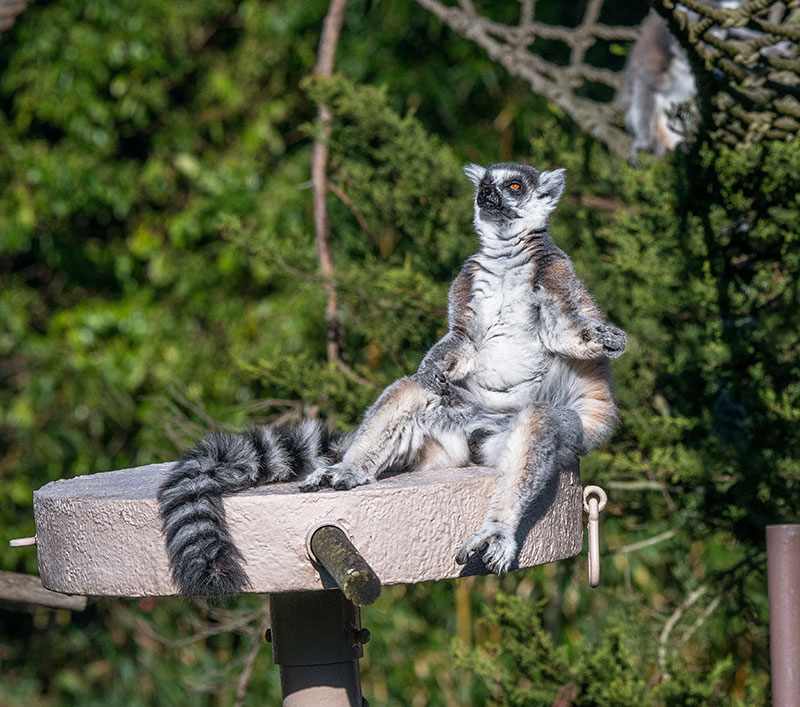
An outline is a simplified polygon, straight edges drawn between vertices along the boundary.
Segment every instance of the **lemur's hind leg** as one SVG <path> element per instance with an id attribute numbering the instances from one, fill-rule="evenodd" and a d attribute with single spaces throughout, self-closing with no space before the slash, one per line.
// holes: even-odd
<path id="1" fill-rule="evenodd" d="M 350 446 L 339 463 L 322 467 L 311 473 L 300 487 L 301 491 L 314 491 L 327 486 L 337 489 L 347 489 L 375 481 L 380 473 L 388 469 L 405 467 L 414 463 L 439 426 L 438 416 L 446 414 L 439 395 L 421 386 L 416 380 L 406 377 L 399 380 L 388 387 L 368 410 Z M 466 439 L 463 445 L 466 454 Z"/>
<path id="2" fill-rule="evenodd" d="M 522 411 L 513 418 L 508 430 L 488 437 L 482 442 L 481 453 L 485 464 L 498 467 L 500 473 L 485 518 L 479 530 L 467 539 L 455 561 L 464 565 L 472 552 L 482 552 L 484 562 L 491 571 L 498 573 L 507 572 L 518 552 L 516 533 L 525 511 L 532 501 L 543 492 L 548 483 L 561 468 L 576 458 L 582 442 L 583 432 L 580 418 L 574 410 L 537 405 Z"/>

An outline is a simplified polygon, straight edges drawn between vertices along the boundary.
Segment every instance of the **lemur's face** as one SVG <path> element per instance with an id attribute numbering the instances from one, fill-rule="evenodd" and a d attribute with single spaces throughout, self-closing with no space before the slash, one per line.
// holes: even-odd
<path id="1" fill-rule="evenodd" d="M 563 169 L 542 172 L 530 166 L 513 163 L 498 163 L 485 168 L 472 164 L 463 169 L 475 186 L 475 225 L 479 231 L 489 229 L 496 233 L 503 232 L 516 233 L 522 230 L 535 230 L 546 226 L 549 215 L 555 208 L 564 188 Z"/>
<path id="2" fill-rule="evenodd" d="M 479 210 L 481 221 L 508 221 L 518 219 L 524 215 L 525 208 L 535 191 L 539 180 L 539 171 L 532 167 L 513 164 L 496 164 L 486 169 L 482 178 L 476 188 L 476 206 Z"/>

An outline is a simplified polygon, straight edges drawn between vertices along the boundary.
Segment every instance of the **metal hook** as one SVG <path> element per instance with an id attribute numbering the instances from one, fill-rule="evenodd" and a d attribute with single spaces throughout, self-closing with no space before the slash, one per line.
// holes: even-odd
<path id="1" fill-rule="evenodd" d="M 584 510 L 588 515 L 588 567 L 589 583 L 592 588 L 599 586 L 600 575 L 599 532 L 599 513 L 605 509 L 608 500 L 606 492 L 600 486 L 586 486 L 583 492 L 584 501 L 583 506 Z"/>

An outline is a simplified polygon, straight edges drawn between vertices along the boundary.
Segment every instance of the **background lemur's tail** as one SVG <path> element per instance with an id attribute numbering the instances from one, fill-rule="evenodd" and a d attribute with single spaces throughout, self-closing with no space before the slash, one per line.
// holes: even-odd
<path id="1" fill-rule="evenodd" d="M 210 596 L 232 594 L 245 590 L 250 582 L 243 568 L 244 560 L 229 533 L 222 499 L 223 495 L 273 481 L 282 481 L 306 474 L 318 467 L 338 462 L 346 449 L 347 439 L 343 434 L 330 434 L 320 421 L 307 421 L 290 428 L 255 427 L 242 434 L 212 433 L 183 455 L 171 470 L 159 489 L 158 498 L 173 581 L 185 596 Z"/>

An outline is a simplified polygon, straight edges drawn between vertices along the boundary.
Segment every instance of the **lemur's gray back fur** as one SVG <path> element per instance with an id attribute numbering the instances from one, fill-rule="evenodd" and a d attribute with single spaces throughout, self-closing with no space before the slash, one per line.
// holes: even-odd
<path id="1" fill-rule="evenodd" d="M 464 170 L 475 185 L 475 226 L 481 249 L 464 263 L 449 292 L 447 334 L 428 351 L 415 375 L 392 383 L 369 409 L 353 438 L 330 446 L 320 425 L 311 423 L 289 432 L 261 428 L 243 436 L 217 435 L 204 440 L 178 463 L 161 489 L 159 499 L 174 580 L 185 595 L 232 594 L 248 585 L 241 558 L 226 529 L 221 495 L 261 483 L 305 476 L 300 490 L 311 491 L 327 486 L 342 490 L 374 481 L 387 469 L 461 467 L 474 461 L 498 467 L 500 476 L 483 525 L 464 542 L 456 561 L 464 562 L 476 552 L 493 572 L 507 571 L 515 559 L 519 540 L 516 536 L 524 511 L 565 464 L 602 443 L 617 418 L 607 361 L 624 353 L 625 333 L 606 323 L 597 305 L 575 274 L 569 258 L 552 242 L 547 225 L 564 189 L 563 170 L 541 172 L 530 166 L 502 162 L 486 168 L 471 164 Z"/>

